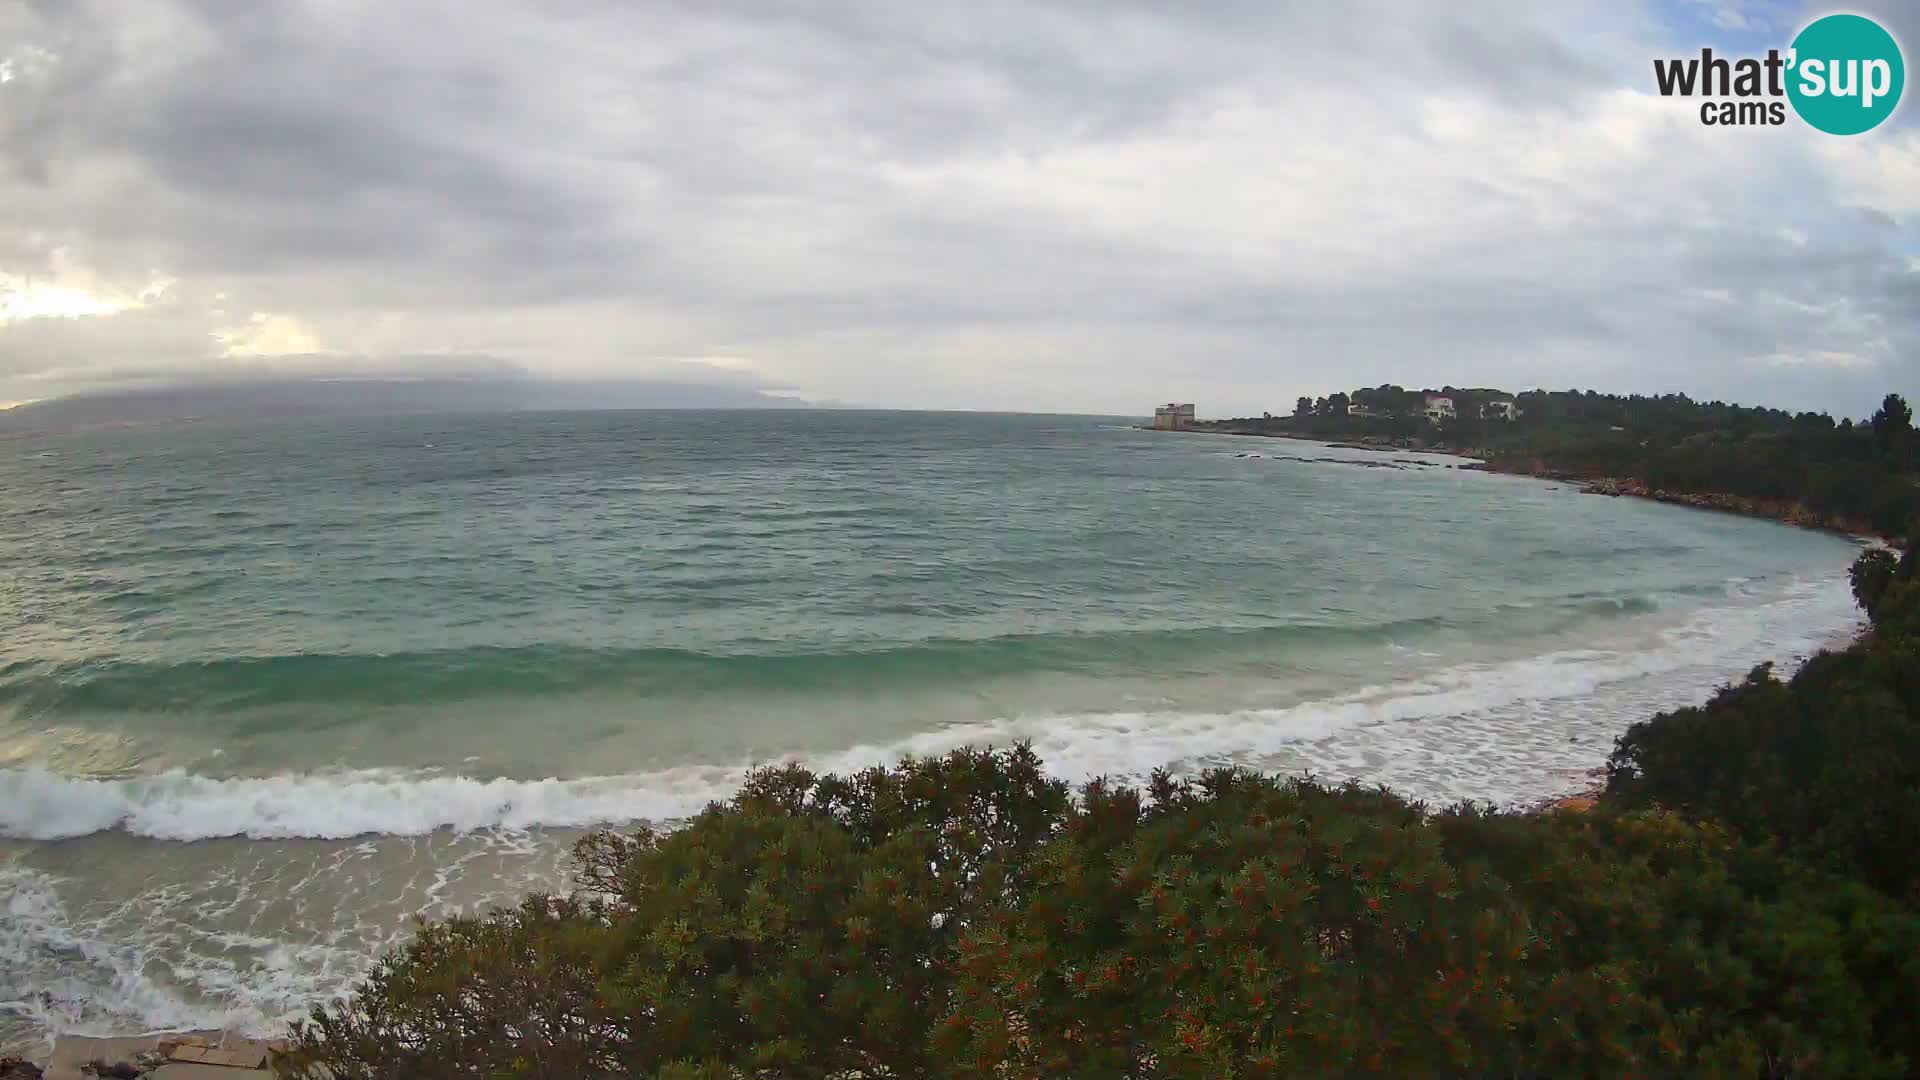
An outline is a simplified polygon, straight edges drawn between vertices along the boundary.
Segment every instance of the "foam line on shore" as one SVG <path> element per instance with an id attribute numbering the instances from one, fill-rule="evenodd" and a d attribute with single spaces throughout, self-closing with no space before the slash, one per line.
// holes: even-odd
<path id="1" fill-rule="evenodd" d="M 845 772 L 907 756 L 935 754 L 963 745 L 1000 745 L 1030 739 L 1050 768 L 1071 781 L 1100 775 L 1137 779 L 1156 767 L 1258 760 L 1296 745 L 1385 725 L 1494 723 L 1525 737 L 1537 706 L 1564 701 L 1571 710 L 1609 684 L 1679 670 L 1724 669 L 1762 655 L 1789 658 L 1811 652 L 1858 624 L 1841 580 L 1800 582 L 1762 605 L 1704 609 L 1637 648 L 1565 650 L 1499 664 L 1463 664 L 1425 677 L 1292 706 L 1216 713 L 1153 711 L 1019 717 L 938 728 L 893 743 L 855 747 L 792 759 L 819 771 Z M 736 790 L 752 763 L 689 765 L 641 773 L 568 779 L 480 778 L 396 769 L 217 778 L 176 771 L 125 779 L 72 778 L 33 768 L 0 770 L 0 836 L 34 840 L 63 840 L 113 830 L 162 841 L 194 841 L 224 837 L 337 839 L 366 835 L 418 836 L 442 830 L 521 830 L 682 818 Z M 1441 732 L 1407 730 L 1397 742 L 1431 741 Z M 1599 718 L 1617 727 L 1628 716 Z M 1443 787 L 1421 795 L 1450 795 Z"/>

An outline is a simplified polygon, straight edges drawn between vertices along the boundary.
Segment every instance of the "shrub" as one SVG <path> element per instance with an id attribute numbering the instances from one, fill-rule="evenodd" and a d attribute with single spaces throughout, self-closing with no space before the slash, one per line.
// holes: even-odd
<path id="1" fill-rule="evenodd" d="M 921 1075 L 931 1068 L 926 1034 L 948 1003 L 947 957 L 958 934 L 991 912 L 1023 902 L 1030 855 L 1058 829 L 1068 801 L 1065 786 L 1045 778 L 1029 748 L 998 754 L 970 751 L 868 771 L 846 780 L 790 768 L 761 772 L 727 808 L 712 807 L 687 828 L 660 837 L 649 833 L 628 849 L 613 882 L 622 915 L 613 934 L 615 957 L 604 980 L 609 1000 L 638 1025 L 634 1063 L 642 1076 L 676 1063 L 772 1071 L 783 1077 L 825 1076 L 857 1070 L 867 1075 Z"/>
<path id="2" fill-rule="evenodd" d="M 1920 1055 L 1911 1003 L 1920 989 L 1920 919 L 1866 884 L 1837 880 L 1678 813 L 1498 814 L 1463 806 L 1436 815 L 1382 790 L 1336 789 L 1222 769 L 1188 782 L 1157 775 L 1145 791 L 1093 782 L 1074 801 L 1024 747 L 998 753 L 968 751 L 840 778 L 790 768 L 757 772 L 738 796 L 670 832 L 594 833 L 577 847 L 582 894 L 429 925 L 385 961 L 352 999 L 316 1011 L 279 1065 L 284 1075 L 363 1080 L 520 1077 L 722 1080 L 824 1077 L 1459 1075 L 1901 1076 Z M 1801 806 L 1836 836 L 1858 839 L 1860 820 Z M 1763 679 L 1736 692 L 1776 699 L 1788 689 Z"/>
<path id="3" fill-rule="evenodd" d="M 1854 566 L 1855 594 L 1873 621 L 1876 633 L 1885 636 L 1920 636 L 1920 571 L 1913 548 L 1909 548 L 1889 569 L 1885 552 L 1869 551 Z"/>
<path id="4" fill-rule="evenodd" d="M 608 914 L 601 905 L 578 899 L 533 896 L 514 908 L 421 924 L 411 942 L 385 958 L 349 1002 L 314 1010 L 309 1024 L 294 1026 L 292 1052 L 275 1061 L 283 1076 L 334 1076 L 345 1080 L 449 1080 L 476 1076 L 523 1077 L 589 1077 L 621 1075 L 633 1032 L 599 997 L 597 986 L 604 954 L 598 937 Z"/>
<path id="5" fill-rule="evenodd" d="M 1092 786 L 1064 839 L 1046 852 L 1033 901 L 961 942 L 958 1004 L 935 1035 L 961 1075 L 1062 1075 L 1117 1077 L 1271 1077 L 1301 1075 L 1616 1074 L 1652 1059 L 1655 1010 L 1633 984 L 1629 968 L 1602 962 L 1571 971 L 1504 882 L 1479 868 L 1454 866 L 1420 809 L 1383 792 L 1326 788 L 1219 771 L 1191 785 L 1160 779 L 1146 798 L 1133 791 Z"/>
<path id="6" fill-rule="evenodd" d="M 1920 1056 L 1920 1033 L 1911 1004 L 1920 988 L 1920 917 L 1860 883 L 1821 875 L 1772 852 L 1742 844 L 1723 828 L 1661 813 L 1516 815 L 1489 814 L 1464 806 L 1435 819 L 1451 859 L 1501 876 L 1559 951 L 1557 963 L 1575 971 L 1595 965 L 1621 965 L 1634 972 L 1639 990 L 1658 1006 L 1657 1041 L 1668 1057 L 1662 1071 L 1725 1076 L 1904 1076 Z"/>
<path id="7" fill-rule="evenodd" d="M 389 959 L 350 1002 L 314 1012 L 286 1066 L 291 1073 L 322 1065 L 344 1080 L 454 1077 L 615 1077 L 932 1075 L 927 1033 L 950 1002 L 948 956 L 957 935 L 995 910 L 1023 903 L 1031 855 L 1059 829 L 1068 801 L 1066 786 L 1044 777 L 1031 750 L 965 751 L 840 778 L 789 768 L 757 772 L 729 805 L 713 805 L 679 830 L 589 835 L 577 848 L 581 883 L 594 900 L 531 899 L 519 909 L 424 927 L 416 942 Z"/>
<path id="8" fill-rule="evenodd" d="M 1840 652 L 1818 654 L 1786 683 L 1762 665 L 1742 683 L 1721 689 L 1705 706 L 1677 710 L 1634 725 L 1620 739 L 1608 762 L 1608 800 L 1623 808 L 1663 806 L 1692 818 L 1719 821 L 1752 844 L 1774 843 L 1813 865 L 1862 880 L 1910 902 L 1920 902 L 1920 868 L 1910 856 L 1920 832 L 1920 658 L 1920 644 L 1900 621 L 1920 606 L 1920 583 L 1907 576 L 1913 564 L 1910 554 L 1897 564 L 1869 552 L 1853 568 L 1854 591 L 1875 615 L 1876 637 Z"/>

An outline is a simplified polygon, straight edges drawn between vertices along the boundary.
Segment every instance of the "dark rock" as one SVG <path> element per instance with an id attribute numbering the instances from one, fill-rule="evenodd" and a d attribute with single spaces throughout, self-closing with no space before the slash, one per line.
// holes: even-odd
<path id="1" fill-rule="evenodd" d="M 0 1080 L 41 1080 L 44 1074 L 38 1066 L 17 1057 L 0 1057 Z"/>
<path id="2" fill-rule="evenodd" d="M 82 1066 L 82 1072 L 108 1080 L 138 1080 L 143 1074 L 141 1069 L 132 1063 L 122 1061 L 110 1064 L 97 1060 Z"/>

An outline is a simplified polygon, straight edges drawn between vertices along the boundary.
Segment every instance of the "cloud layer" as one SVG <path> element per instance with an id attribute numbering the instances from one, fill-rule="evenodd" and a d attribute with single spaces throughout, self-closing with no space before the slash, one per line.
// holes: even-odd
<path id="1" fill-rule="evenodd" d="M 1673 391 L 1864 415 L 1886 389 L 1920 389 L 1920 128 L 1909 105 L 1891 127 L 1848 141 L 1804 128 L 1703 128 L 1694 107 L 1653 94 L 1653 57 L 1782 46 L 1807 13 L 1796 4 L 1685 0 L 1636 7 L 1618 0 L 1154 4 L 1122 0 L 941 4 L 566 0 L 236 5 L 207 0 L 32 0 L 0 10 L 0 403 L 105 386 L 238 372 L 397 371 L 485 362 L 560 377 L 683 377 L 690 370 L 812 396 L 880 405 L 1137 413 L 1172 396 L 1220 413 L 1286 407 L 1296 395 L 1384 381 Z M 1887 0 L 1877 14 L 1920 56 L 1920 12 Z"/>

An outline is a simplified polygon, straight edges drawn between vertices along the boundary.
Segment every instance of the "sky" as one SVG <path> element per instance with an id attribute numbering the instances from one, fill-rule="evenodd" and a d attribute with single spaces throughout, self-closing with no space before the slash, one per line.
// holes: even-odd
<path id="1" fill-rule="evenodd" d="M 1295 397 L 1383 383 L 1666 392 L 1865 417 L 1886 391 L 1920 391 L 1920 89 L 1879 130 L 1845 139 L 1804 126 L 1705 128 L 1694 104 L 1656 95 L 1652 60 L 1695 53 L 1760 54 L 1830 7 L 1785 0 L 1310 0 L 837 0 L 283 0 L 6 0 L 0 3 L 0 405 L 90 391 L 258 375 L 528 374 L 557 379 L 645 378 L 757 387 L 799 400 L 897 407 L 1143 414 L 1164 400 L 1194 401 L 1203 416 L 1289 411 Z M 1845 9 L 1879 18 L 1920 64 L 1920 0 L 1858 0 Z"/>

